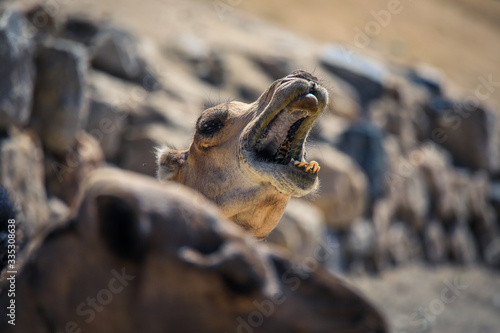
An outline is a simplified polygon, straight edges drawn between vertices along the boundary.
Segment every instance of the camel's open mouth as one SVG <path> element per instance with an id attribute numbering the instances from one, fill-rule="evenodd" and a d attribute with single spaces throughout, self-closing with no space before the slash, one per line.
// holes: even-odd
<path id="1" fill-rule="evenodd" d="M 317 98 L 311 93 L 300 97 L 285 109 L 280 111 L 270 122 L 269 124 L 261 128 L 257 133 L 254 147 L 256 161 L 286 165 L 291 163 L 295 166 L 305 162 L 301 162 L 304 155 L 304 144 L 309 128 L 304 123 L 308 116 L 308 111 L 299 109 L 295 110 L 292 105 L 298 102 L 306 101 L 313 107 L 318 107 L 318 103 Z M 303 170 L 306 172 L 317 173 L 318 167 L 313 170 Z"/>
<path id="2" fill-rule="evenodd" d="M 326 91 L 315 83 L 308 81 L 306 87 L 303 83 L 298 88 L 290 93 L 289 97 L 275 109 L 266 109 L 252 126 L 243 148 L 245 160 L 260 178 L 265 175 L 269 176 L 271 183 L 281 191 L 291 195 L 305 195 L 317 185 L 317 175 L 320 168 L 317 162 L 313 161 L 309 162 L 305 161 L 305 142 L 314 122 L 325 106 L 327 97 Z"/>

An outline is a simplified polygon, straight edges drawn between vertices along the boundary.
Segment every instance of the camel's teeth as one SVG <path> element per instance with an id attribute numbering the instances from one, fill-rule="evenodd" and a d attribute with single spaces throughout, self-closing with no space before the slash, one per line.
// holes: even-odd
<path id="1" fill-rule="evenodd" d="M 315 161 L 307 162 L 304 161 L 304 162 L 297 161 L 292 158 L 291 161 L 291 163 L 295 166 L 299 168 L 304 169 L 303 171 L 307 173 L 317 174 L 319 172 L 320 168 L 319 164 Z"/>
<path id="2" fill-rule="evenodd" d="M 316 164 L 314 168 L 313 173 L 315 173 L 315 174 L 319 172 L 320 171 L 320 167 L 319 164 Z"/>
<path id="3" fill-rule="evenodd" d="M 318 173 L 320 168 L 319 164 L 315 161 L 311 161 L 313 162 L 310 162 L 308 169 L 312 171 L 313 175 L 314 174 Z"/>

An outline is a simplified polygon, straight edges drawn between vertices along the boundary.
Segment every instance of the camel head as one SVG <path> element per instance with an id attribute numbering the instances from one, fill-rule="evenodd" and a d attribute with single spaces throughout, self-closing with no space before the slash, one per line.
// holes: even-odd
<path id="1" fill-rule="evenodd" d="M 277 225 L 290 196 L 304 196 L 317 188 L 319 165 L 316 161 L 306 162 L 305 143 L 312 126 L 327 104 L 328 96 L 326 89 L 319 85 L 317 78 L 305 71 L 296 71 L 276 81 L 253 103 L 230 102 L 221 104 L 204 111 L 197 120 L 194 137 L 189 149 L 183 151 L 168 149 L 159 149 L 157 154 L 158 176 L 162 182 L 175 181 L 195 189 L 218 205 L 226 217 L 254 234 L 258 238 L 265 238 Z"/>

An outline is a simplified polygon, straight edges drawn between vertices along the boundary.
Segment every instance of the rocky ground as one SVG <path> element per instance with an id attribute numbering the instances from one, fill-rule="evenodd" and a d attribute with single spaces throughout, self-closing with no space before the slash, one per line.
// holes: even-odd
<path id="1" fill-rule="evenodd" d="M 11 9 L 0 11 L 0 43 L 6 52 L 0 53 L 0 164 L 0 184 L 10 191 L 18 207 L 22 236 L 28 238 L 67 216 L 81 182 L 91 170 L 109 164 L 151 176 L 155 174 L 154 147 L 163 144 L 187 148 L 196 118 L 203 108 L 230 99 L 252 102 L 273 81 L 300 67 L 315 73 L 329 89 L 332 103 L 312 134 L 310 155 L 321 163 L 321 189 L 317 194 L 291 204 L 278 228 L 268 240 L 308 257 L 319 243 L 335 250 L 323 264 L 329 269 L 357 275 L 380 274 L 377 278 L 359 278 L 354 281 L 387 311 L 396 332 L 455 332 L 458 326 L 465 332 L 498 332 L 498 271 L 500 264 L 500 161 L 495 112 L 485 100 L 486 85 L 473 95 L 449 91 L 453 85 L 428 66 L 402 65 L 379 56 L 367 57 L 355 49 L 305 38 L 239 12 L 234 3 L 161 0 L 136 1 L 54 1 L 40 6 L 24 1 L 8 3 Z M 465 272 L 477 282 L 441 311 L 439 301 L 442 281 Z M 420 320 L 420 308 L 428 306 L 440 315 Z M 436 271 L 412 264 L 425 263 L 439 267 Z"/>

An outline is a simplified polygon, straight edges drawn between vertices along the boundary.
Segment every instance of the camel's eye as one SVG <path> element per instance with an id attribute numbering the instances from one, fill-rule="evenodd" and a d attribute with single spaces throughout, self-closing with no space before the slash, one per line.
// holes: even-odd
<path id="1" fill-rule="evenodd" d="M 216 107 L 209 109 L 205 110 L 199 118 L 197 122 L 196 129 L 196 133 L 205 139 L 209 140 L 211 145 L 214 144 L 215 137 L 225 125 L 228 119 L 229 111 L 227 104 L 223 104 Z M 208 144 L 205 141 L 204 144 Z"/>
<path id="2" fill-rule="evenodd" d="M 199 132 L 201 135 L 208 136 L 212 135 L 216 133 L 222 128 L 224 124 L 223 123 L 220 119 L 216 118 L 214 119 L 210 119 L 205 121 L 200 124 L 199 128 Z"/>
<path id="3" fill-rule="evenodd" d="M 224 125 L 223 121 L 221 119 L 217 118 L 211 118 L 213 119 L 208 119 L 202 122 L 201 123 L 198 128 L 198 133 L 204 136 L 209 136 L 213 135 L 219 131 Z"/>

